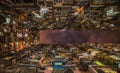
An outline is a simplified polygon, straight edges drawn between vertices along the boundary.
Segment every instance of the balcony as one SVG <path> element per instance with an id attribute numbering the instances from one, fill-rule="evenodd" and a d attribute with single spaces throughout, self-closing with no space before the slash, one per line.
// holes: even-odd
<path id="1" fill-rule="evenodd" d="M 53 0 L 46 0 L 47 7 L 52 7 L 53 5 Z"/>
<path id="2" fill-rule="evenodd" d="M 76 2 L 74 0 L 64 0 L 63 5 L 72 5 Z"/>
<path id="3" fill-rule="evenodd" d="M 90 7 L 103 7 L 105 3 L 105 1 L 103 0 L 91 0 L 90 3 Z"/>
<path id="4" fill-rule="evenodd" d="M 62 3 L 57 3 L 53 6 L 56 7 L 62 7 Z"/>

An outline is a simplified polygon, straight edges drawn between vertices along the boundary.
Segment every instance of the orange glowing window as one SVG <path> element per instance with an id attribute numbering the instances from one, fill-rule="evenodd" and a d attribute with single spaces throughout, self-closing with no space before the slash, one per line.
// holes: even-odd
<path id="1" fill-rule="evenodd" d="M 79 8 L 78 8 L 75 10 L 79 13 L 85 8 L 83 7 Z"/>

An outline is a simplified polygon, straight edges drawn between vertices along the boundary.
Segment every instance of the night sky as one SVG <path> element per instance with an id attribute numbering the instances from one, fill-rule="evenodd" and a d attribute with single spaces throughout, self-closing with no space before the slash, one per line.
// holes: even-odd
<path id="1" fill-rule="evenodd" d="M 120 31 L 103 31 L 89 30 L 74 31 L 72 30 L 41 30 L 40 33 L 40 44 L 70 44 L 79 43 L 77 44 L 82 43 L 90 42 L 95 43 L 113 43 L 120 44 Z"/>

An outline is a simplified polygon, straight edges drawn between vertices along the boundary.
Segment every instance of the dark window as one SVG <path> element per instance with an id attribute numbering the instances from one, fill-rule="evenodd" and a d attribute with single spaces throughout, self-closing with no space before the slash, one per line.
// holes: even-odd
<path id="1" fill-rule="evenodd" d="M 35 1 L 33 0 L 24 0 L 25 3 L 33 3 Z"/>
<path id="2" fill-rule="evenodd" d="M 58 3 L 62 2 L 62 0 L 55 0 L 56 3 Z"/>
<path id="3" fill-rule="evenodd" d="M 8 37 L 7 40 L 8 42 L 12 42 L 12 38 L 10 37 Z"/>
<path id="4" fill-rule="evenodd" d="M 64 0 L 64 2 L 74 2 L 74 0 Z"/>

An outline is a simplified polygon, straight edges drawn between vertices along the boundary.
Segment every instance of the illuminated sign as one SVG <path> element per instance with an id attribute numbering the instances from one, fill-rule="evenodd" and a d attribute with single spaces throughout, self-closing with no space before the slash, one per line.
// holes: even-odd
<path id="1" fill-rule="evenodd" d="M 53 65 L 54 69 L 62 69 L 63 67 L 63 63 L 61 62 L 54 62 L 54 67 Z"/>
<path id="2" fill-rule="evenodd" d="M 60 63 L 58 62 L 59 63 L 55 63 L 55 65 L 62 65 L 61 61 Z"/>

